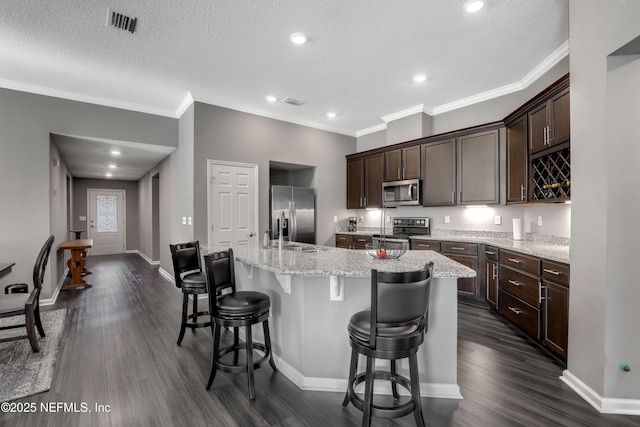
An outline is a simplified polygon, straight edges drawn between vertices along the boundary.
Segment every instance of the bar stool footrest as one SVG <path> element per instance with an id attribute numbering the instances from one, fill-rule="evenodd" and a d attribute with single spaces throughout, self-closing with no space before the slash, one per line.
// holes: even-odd
<path id="1" fill-rule="evenodd" d="M 371 410 L 371 415 L 382 418 L 395 418 L 405 416 L 415 411 L 415 403 L 412 399 L 402 405 L 386 406 L 373 404 Z M 348 384 L 348 392 L 351 403 L 359 410 L 364 411 L 364 400 L 355 393 L 355 388 L 361 383 L 365 382 L 367 373 L 363 372 L 356 375 L 352 384 Z M 373 375 L 373 379 L 380 379 L 394 382 L 411 392 L 411 387 L 409 379 L 400 375 L 394 375 L 390 372 L 386 371 L 374 371 Z"/>
<path id="2" fill-rule="evenodd" d="M 220 371 L 234 373 L 242 373 L 247 372 L 247 368 L 246 363 L 241 365 L 234 365 L 222 362 L 221 359 L 224 355 L 235 351 L 236 347 L 232 345 L 224 348 L 220 349 L 218 358 L 216 361 L 216 366 Z M 253 366 L 254 370 L 259 368 L 269 362 L 271 357 L 271 353 L 264 344 L 258 343 L 253 343 L 252 349 L 265 353 L 260 359 L 254 361 Z M 246 347 L 246 343 L 240 343 L 236 349 L 247 351 Z"/>

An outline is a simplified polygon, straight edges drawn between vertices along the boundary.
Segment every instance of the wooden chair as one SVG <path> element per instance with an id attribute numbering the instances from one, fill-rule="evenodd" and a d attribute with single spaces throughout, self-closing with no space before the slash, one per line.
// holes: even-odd
<path id="1" fill-rule="evenodd" d="M 428 262 L 423 270 L 399 273 L 372 270 L 371 291 L 371 309 L 354 314 L 349 321 L 348 330 L 352 352 L 347 391 L 342 405 L 347 406 L 349 402 L 364 412 L 362 426 L 370 426 L 372 417 L 395 418 L 413 413 L 417 426 L 424 427 L 420 396 L 417 357 L 419 346 L 423 343 L 428 324 L 428 313 L 433 262 Z M 373 385 L 375 379 L 383 379 L 391 382 L 394 404 L 386 406 L 374 402 Z M 396 360 L 409 358 L 410 380 L 398 374 Z M 411 392 L 411 399 L 402 405 L 399 401 L 398 384 Z M 390 360 L 390 371 L 374 369 L 376 359 Z M 366 357 L 366 371 L 356 375 L 358 360 L 360 353 Z M 355 391 L 356 385 L 365 382 L 364 399 L 357 395 Z"/>
<path id="2" fill-rule="evenodd" d="M 201 257 L 199 241 L 176 244 L 170 244 L 174 271 L 175 285 L 183 292 L 183 302 L 181 324 L 177 345 L 181 344 L 187 327 L 194 331 L 198 328 L 207 327 L 211 326 L 211 321 L 202 322 L 198 322 L 198 317 L 209 316 L 209 311 L 198 311 L 198 295 L 207 293 L 206 275 L 201 266 Z M 193 299 L 192 308 L 192 313 L 188 314 L 188 304 L 189 296 Z"/>
<path id="3" fill-rule="evenodd" d="M 41 338 L 46 336 L 41 321 L 39 307 L 39 299 L 46 268 L 54 238 L 54 236 L 50 236 L 46 241 L 38 254 L 33 271 L 33 289 L 30 293 L 18 293 L 6 295 L 0 299 L 0 317 L 10 317 L 20 315 L 25 315 L 25 323 L 2 327 L 0 329 L 1 330 L 26 327 L 26 335 L 23 335 L 0 339 L 0 342 L 12 341 L 22 339 L 28 339 L 33 352 L 39 352 L 39 347 L 35 331 L 36 327 Z"/>
<path id="4" fill-rule="evenodd" d="M 209 310 L 213 319 L 214 329 L 213 351 L 209 379 L 207 385 L 207 391 L 212 386 L 217 370 L 233 373 L 247 373 L 250 400 L 255 400 L 254 371 L 268 362 L 274 372 L 278 372 L 272 353 L 268 322 L 270 307 L 270 297 L 264 293 L 253 291 L 236 291 L 233 250 L 231 248 L 226 251 L 215 252 L 205 256 L 209 293 Z M 221 327 L 232 327 L 234 332 L 234 341 L 233 345 L 220 349 Z M 253 342 L 251 326 L 262 323 L 264 335 L 264 344 Z M 239 327 L 245 327 L 245 343 L 239 343 Z M 225 363 L 221 357 L 233 351 L 233 363 Z M 238 350 L 245 350 L 245 364 L 239 364 Z M 264 354 L 258 359 L 254 360 L 254 349 Z"/>

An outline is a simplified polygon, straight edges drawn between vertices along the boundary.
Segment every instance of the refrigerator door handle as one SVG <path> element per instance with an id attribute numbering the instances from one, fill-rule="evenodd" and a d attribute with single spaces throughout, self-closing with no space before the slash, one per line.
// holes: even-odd
<path id="1" fill-rule="evenodd" d="M 294 203 L 293 201 L 289 203 L 290 214 L 291 232 L 290 241 L 297 241 L 297 220 L 295 206 L 295 201 Z"/>

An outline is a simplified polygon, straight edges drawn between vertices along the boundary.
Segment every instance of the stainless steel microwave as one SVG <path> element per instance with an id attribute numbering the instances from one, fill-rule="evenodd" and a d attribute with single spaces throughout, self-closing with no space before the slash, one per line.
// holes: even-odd
<path id="1" fill-rule="evenodd" d="M 387 182 L 383 182 L 383 207 L 389 207 L 412 205 L 416 206 L 422 204 L 422 198 L 421 179 L 409 179 L 411 180 L 406 180 Z"/>

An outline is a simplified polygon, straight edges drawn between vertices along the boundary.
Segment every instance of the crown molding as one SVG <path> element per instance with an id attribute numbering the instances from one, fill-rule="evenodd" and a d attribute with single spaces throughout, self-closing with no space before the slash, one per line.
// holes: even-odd
<path id="1" fill-rule="evenodd" d="M 188 92 L 181 103 L 179 105 L 175 111 L 176 118 L 180 118 L 190 106 L 194 103 L 194 99 L 191 93 L 192 92 Z"/>
<path id="2" fill-rule="evenodd" d="M 146 105 L 125 102 L 117 100 L 92 96 L 74 92 L 55 89 L 47 87 L 4 79 L 0 79 L 0 87 L 7 89 L 63 99 L 114 108 L 133 111 L 165 117 L 176 118 L 175 111 L 153 107 Z"/>
<path id="3" fill-rule="evenodd" d="M 361 130 L 356 133 L 356 137 L 360 137 L 387 129 L 387 127 L 386 123 L 382 123 L 377 125 L 364 129 Z"/>
<path id="4" fill-rule="evenodd" d="M 424 104 L 421 104 L 414 106 L 401 111 L 384 116 L 380 118 L 386 123 L 406 117 L 419 113 L 427 113 L 424 109 Z"/>

